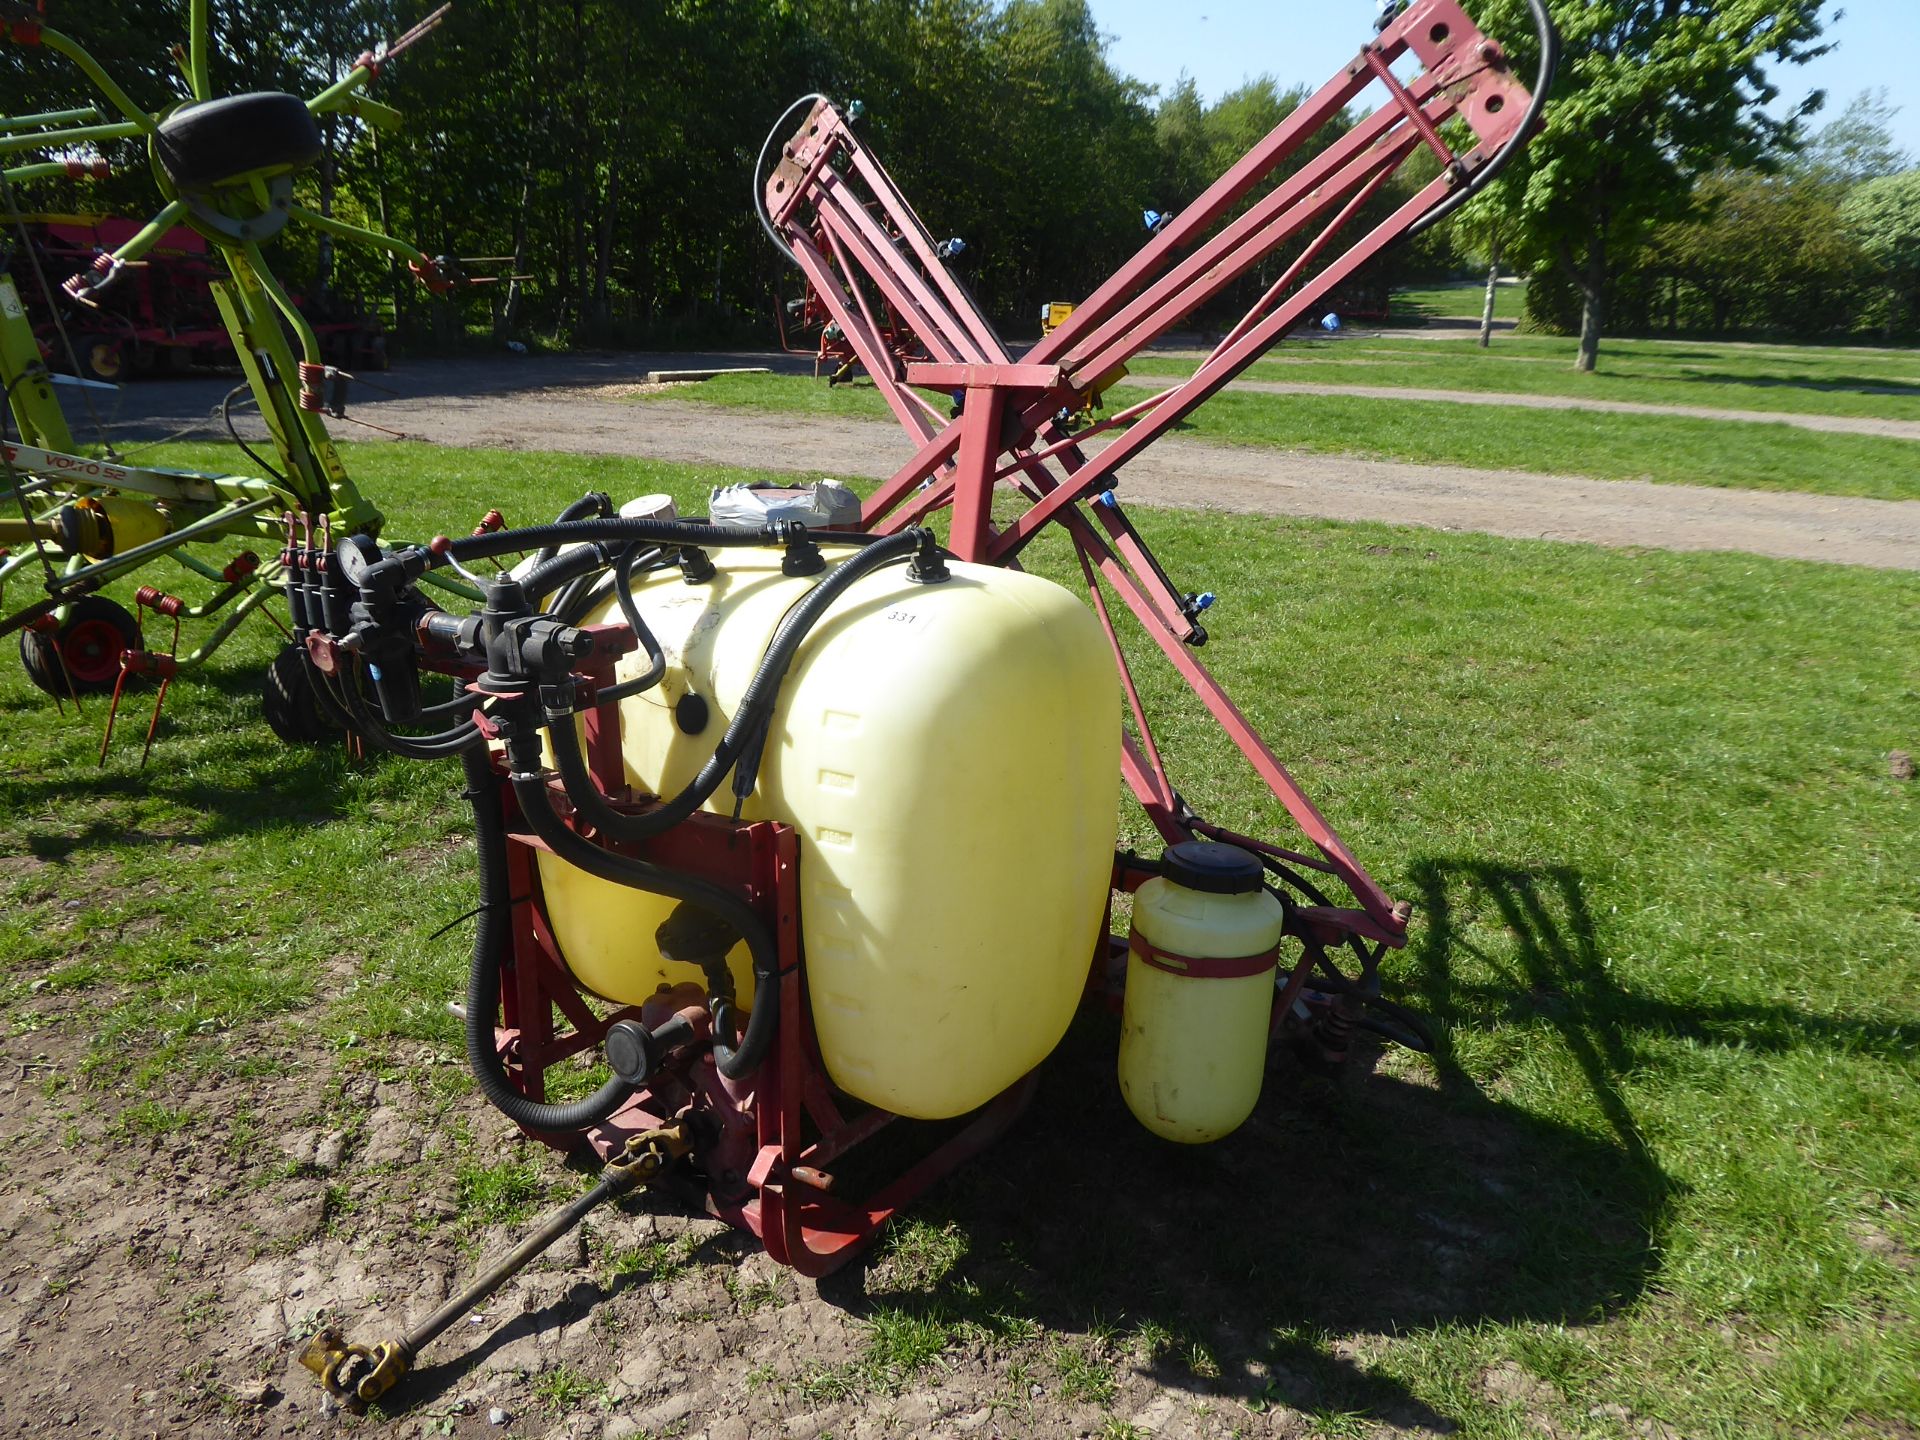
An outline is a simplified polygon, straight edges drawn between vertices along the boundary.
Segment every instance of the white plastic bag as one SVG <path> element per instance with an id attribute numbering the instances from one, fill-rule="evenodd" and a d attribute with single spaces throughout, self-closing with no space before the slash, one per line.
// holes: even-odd
<path id="1" fill-rule="evenodd" d="M 778 521 L 800 522 L 814 529 L 845 529 L 858 527 L 862 507 L 858 496 L 839 481 L 829 478 L 809 486 L 781 487 L 762 484 L 745 484 L 717 487 L 711 492 L 709 506 L 711 522 L 720 525 L 755 528 Z"/>

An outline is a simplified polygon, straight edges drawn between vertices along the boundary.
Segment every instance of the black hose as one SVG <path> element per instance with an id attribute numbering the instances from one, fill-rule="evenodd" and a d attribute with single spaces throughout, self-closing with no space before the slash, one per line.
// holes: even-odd
<path id="1" fill-rule="evenodd" d="M 579 520 L 495 532 L 453 540 L 448 547 L 452 557 L 466 561 L 543 547 L 603 541 L 682 547 L 754 547 L 785 544 L 795 527 L 784 522 L 755 527 L 730 527 L 705 523 L 616 516 L 611 518 Z M 806 530 L 807 538 L 823 545 L 868 547 L 888 538 L 859 532 L 828 530 Z M 429 568 L 438 568 L 448 563 L 448 556 L 434 552 L 427 561 Z"/>
<path id="2" fill-rule="evenodd" d="M 1436 1036 L 1426 1020 L 1415 1012 L 1381 996 L 1363 994 L 1358 997 L 1364 1006 L 1380 1011 L 1389 1018 L 1385 1019 L 1366 1014 L 1355 1017 L 1354 1024 L 1416 1053 L 1431 1054 L 1436 1050 Z"/>
<path id="3" fill-rule="evenodd" d="M 648 669 L 601 692 L 596 698 L 599 704 L 617 701 L 649 690 L 659 683 L 666 671 L 666 660 L 663 649 L 639 612 L 631 590 L 632 571 L 643 554 L 658 555 L 658 549 L 643 551 L 639 545 L 632 545 L 622 554 L 614 570 L 614 595 L 637 641 L 648 657 Z"/>
<path id="4" fill-rule="evenodd" d="M 678 795 L 645 814 L 631 815 L 615 811 L 593 783 L 582 756 L 571 712 L 547 715 L 547 732 L 568 798 L 595 828 L 620 841 L 641 841 L 658 835 L 689 817 L 714 794 L 769 720 L 781 685 L 800 644 L 836 599 L 858 579 L 886 565 L 903 561 L 931 540 L 928 532 L 915 528 L 889 536 L 833 569 L 788 613 L 774 633 L 722 739 L 694 779 Z"/>
<path id="5" fill-rule="evenodd" d="M 615 1076 L 588 1098 L 565 1105 L 535 1101 L 515 1087 L 499 1056 L 494 1026 L 500 1003 L 501 970 L 511 950 L 512 932 L 505 821 L 502 813 L 500 780 L 485 750 L 477 748 L 463 752 L 463 766 L 476 829 L 480 898 L 466 1004 L 465 1037 L 469 1066 L 485 1098 L 513 1122 L 535 1131 L 561 1133 L 586 1129 L 613 1114 L 632 1093 L 632 1088 Z"/>
<path id="6" fill-rule="evenodd" d="M 605 518 L 614 515 L 614 507 L 610 496 L 606 493 L 589 491 L 563 509 L 556 518 L 555 523 L 563 523 L 594 516 Z M 541 549 L 536 556 L 537 562 L 544 563 L 553 559 L 557 553 L 557 547 L 549 546 Z"/>
<path id="7" fill-rule="evenodd" d="M 283 473 L 267 462 L 250 447 L 239 434 L 231 414 L 231 408 L 233 400 L 250 387 L 244 383 L 228 391 L 220 403 L 220 415 L 233 443 L 267 474 L 284 485 L 289 483 Z"/>
<path id="8" fill-rule="evenodd" d="M 322 710 L 337 727 L 345 731 L 353 732 L 357 730 L 358 722 L 347 703 L 334 690 L 336 677 L 321 671 L 315 666 L 310 666 L 309 673 L 313 692 Z"/>
<path id="9" fill-rule="evenodd" d="M 780 138 L 779 132 L 796 110 L 809 102 L 828 101 L 828 97 L 816 91 L 802 96 L 788 107 L 775 122 L 764 140 L 755 163 L 750 182 L 755 213 L 766 233 L 777 249 L 793 264 L 799 266 L 794 253 L 774 228 L 767 213 L 761 178 L 768 153 Z"/>
<path id="10" fill-rule="evenodd" d="M 521 577 L 519 582 L 529 602 L 537 608 L 546 597 L 567 583 L 587 575 L 612 563 L 613 555 L 602 545 L 581 545 L 539 562 Z"/>
<path id="11" fill-rule="evenodd" d="M 1261 854 L 1256 856 L 1265 870 L 1297 889 L 1313 904 L 1324 909 L 1337 909 L 1325 893 L 1292 868 L 1269 856 Z M 1345 940 L 1354 951 L 1364 970 L 1376 968 L 1377 959 L 1369 957 L 1364 944 L 1357 935 L 1349 931 Z M 1280 899 L 1291 915 L 1290 903 L 1275 887 L 1267 886 L 1268 890 Z"/>
<path id="12" fill-rule="evenodd" d="M 1559 54 L 1560 37 L 1543 0 L 1527 0 L 1535 24 L 1540 56 L 1529 105 L 1518 128 L 1487 164 L 1413 223 L 1405 233 L 1405 239 L 1417 235 L 1449 216 L 1488 185 L 1528 141 L 1539 122 L 1542 110 L 1551 91 Z"/>
<path id="13" fill-rule="evenodd" d="M 403 736 L 390 731 L 384 722 L 377 718 L 358 693 L 358 683 L 348 678 L 341 688 L 345 705 L 352 717 L 352 725 L 364 738 L 380 748 L 405 758 L 424 760 L 440 759 L 484 746 L 484 735 L 471 719 L 449 730 L 424 736 Z"/>
<path id="14" fill-rule="evenodd" d="M 778 1021 L 779 988 L 778 955 L 773 940 L 752 908 L 725 888 L 664 867 L 612 852 L 584 839 L 564 822 L 554 809 L 545 773 L 522 773 L 517 767 L 509 779 L 531 831 L 561 860 L 606 881 L 692 904 L 714 915 L 738 933 L 749 946 L 756 989 L 746 1029 L 736 1047 L 723 1033 L 722 1016 L 731 1009 L 731 997 L 709 995 L 716 1019 L 712 1048 L 720 1074 L 731 1079 L 744 1078 L 758 1068 L 771 1044 Z M 605 1087 L 585 1104 L 601 1101 L 611 1087 Z"/>
<path id="15" fill-rule="evenodd" d="M 478 702 L 466 689 L 465 684 L 455 677 L 455 695 L 448 700 L 424 706 L 411 717 L 409 723 L 424 724 L 460 715 L 470 715 Z"/>

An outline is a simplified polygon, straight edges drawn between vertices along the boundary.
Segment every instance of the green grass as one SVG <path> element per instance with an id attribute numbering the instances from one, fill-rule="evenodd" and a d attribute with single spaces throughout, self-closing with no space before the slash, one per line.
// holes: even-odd
<path id="1" fill-rule="evenodd" d="M 488 1163 L 463 1159 L 454 1170 L 462 1216 L 475 1225 L 518 1225 L 534 1215 L 551 1190 L 549 1173 L 537 1159 L 520 1157 Z"/>
<path id="2" fill-rule="evenodd" d="M 1328 1435 L 1444 1422 L 1468 1439 L 1533 1433 L 1632 1435 L 1642 1419 L 1693 1437 L 1883 1436 L 1920 1422 L 1920 895 L 1920 787 L 1890 778 L 1888 751 L 1920 748 L 1920 683 L 1912 664 L 1920 594 L 1912 576 L 1729 555 L 1610 551 L 1390 527 L 1155 511 L 1144 523 L 1172 576 L 1220 595 L 1205 657 L 1362 859 L 1416 910 L 1410 950 L 1387 961 L 1391 993 L 1439 1017 L 1446 1040 L 1432 1061 L 1390 1051 L 1365 1085 L 1319 1088 L 1278 1062 L 1255 1123 L 1216 1148 L 1175 1152 L 1137 1130 L 1112 1091 L 1113 1020 L 1088 1014 L 1069 1037 L 1022 1126 L 918 1207 L 882 1255 L 832 1293 L 869 1323 L 864 1351 L 790 1382 L 809 1404 L 923 1384 L 963 1354 L 1047 1386 L 1155 1383 L 1215 1407 L 1288 1405 Z M 461 986 L 468 932 L 429 936 L 471 904 L 470 857 L 454 768 L 283 750 L 256 719 L 257 667 L 277 643 L 263 625 L 172 691 L 154 763 L 138 775 L 131 743 L 94 769 L 100 709 L 63 721 L 10 664 L 0 674 L 7 737 L 0 789 L 0 981 L 14 1036 L 61 1032 L 97 1061 L 60 1100 L 100 1098 L 129 1119 L 86 1140 L 137 1162 L 190 1111 L 188 1088 L 210 1072 L 246 1087 L 254 1060 L 306 1035 L 358 1037 L 339 1065 L 377 1068 L 394 1045 L 460 1053 L 444 1003 Z M 496 502 L 516 521 L 544 517 L 589 484 L 618 494 L 667 489 L 691 510 L 722 473 L 610 460 L 351 446 L 349 463 L 406 535 L 450 530 Z M 1284 837 L 1284 815 L 1172 683 L 1143 665 L 1144 695 L 1186 797 L 1220 824 Z M 461 1198 L 482 1223 L 517 1223 L 578 1186 L 549 1156 L 455 1162 Z M 1043 541 L 1029 555 L 1040 573 L 1065 574 L 1065 556 Z M 658 1275 L 675 1260 L 665 1251 L 611 1262 Z M 1488 1374 L 1522 1375 L 1521 1399 L 1489 1390 Z"/>
<path id="3" fill-rule="evenodd" d="M 538 1375 L 532 1383 L 532 1394 L 550 1411 L 576 1411 L 605 1397 L 607 1389 L 605 1384 L 563 1364 Z"/>
<path id="4" fill-rule="evenodd" d="M 1920 499 L 1920 441 L 1811 431 L 1780 425 L 1680 417 L 1553 411 L 1332 395 L 1277 396 L 1229 390 L 1180 425 L 1176 433 L 1224 443 L 1468 467 L 1747 489 L 1780 490 L 1886 499 Z M 668 393 L 675 400 L 827 417 L 890 418 L 884 402 L 869 383 L 835 387 L 796 376 L 730 375 Z M 1108 405 L 1118 409 L 1150 393 L 1123 383 L 1109 392 Z"/>
<path id="5" fill-rule="evenodd" d="M 611 1257 L 607 1266 L 610 1276 L 615 1279 L 642 1275 L 654 1283 L 668 1283 L 684 1273 L 693 1262 L 694 1253 L 698 1246 L 697 1239 L 683 1239 L 673 1241 L 654 1241 L 642 1246 L 622 1249 Z"/>
<path id="6" fill-rule="evenodd" d="M 1687 405 L 1746 412 L 1775 412 L 1920 421 L 1920 351 L 1866 351 L 1840 347 L 1778 347 L 1643 340 L 1604 340 L 1599 368 L 1588 375 L 1574 370 L 1575 339 L 1500 334 L 1485 351 L 1469 338 L 1350 337 L 1290 339 L 1248 368 L 1245 379 L 1299 384 L 1423 389 L 1581 398 L 1660 405 Z M 1186 376 L 1196 368 L 1198 357 L 1149 355 L 1131 363 L 1135 375 Z"/>
<path id="7" fill-rule="evenodd" d="M 1423 287 L 1412 287 L 1393 291 L 1390 304 L 1390 320 L 1396 324 L 1435 318 L 1481 320 L 1484 307 L 1485 286 L 1482 280 Z M 1495 320 L 1517 320 L 1524 309 L 1526 282 L 1522 280 L 1515 282 L 1505 281 L 1496 287 Z"/>
<path id="8" fill-rule="evenodd" d="M 1732 423 L 1693 418 L 1480 406 L 1334 395 L 1278 396 L 1229 391 L 1216 397 L 1177 428 L 1177 433 L 1223 443 L 1441 465 L 1672 484 L 1841 495 L 1887 500 L 1920 499 L 1920 443 L 1899 439 L 1808 431 L 1777 424 Z M 1108 404 L 1123 407 L 1149 393 L 1124 384 L 1110 392 Z"/>

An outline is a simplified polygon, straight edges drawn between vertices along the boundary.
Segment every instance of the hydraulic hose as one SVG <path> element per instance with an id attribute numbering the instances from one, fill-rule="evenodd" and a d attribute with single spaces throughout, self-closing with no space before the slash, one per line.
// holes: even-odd
<path id="1" fill-rule="evenodd" d="M 380 748 L 405 758 L 424 760 L 440 759 L 484 746 L 484 737 L 476 724 L 470 719 L 449 730 L 425 736 L 404 736 L 393 733 L 373 712 L 359 695 L 357 681 L 347 678 L 341 688 L 345 705 L 352 717 L 353 726 L 363 737 Z"/>
<path id="2" fill-rule="evenodd" d="M 1559 55 L 1560 37 L 1543 0 L 1526 0 L 1534 20 L 1540 55 L 1530 102 L 1519 126 L 1508 140 L 1479 171 L 1412 224 L 1406 232 L 1407 239 L 1417 235 L 1449 216 L 1491 183 L 1526 143 L 1538 125 L 1543 108 L 1551 91 Z"/>
<path id="3" fill-rule="evenodd" d="M 600 541 L 683 547 L 760 547 L 785 544 L 793 528 L 782 523 L 753 527 L 727 527 L 708 523 L 617 517 L 568 521 L 453 539 L 448 548 L 452 558 L 468 561 L 545 546 L 558 546 Z M 808 529 L 805 537 L 821 545 L 867 547 L 887 538 L 858 532 Z M 448 556 L 435 553 L 428 560 L 429 569 L 448 564 Z"/>
<path id="4" fill-rule="evenodd" d="M 648 669 L 599 693 L 597 700 L 602 703 L 620 700 L 653 688 L 664 676 L 666 669 L 666 654 L 640 614 L 631 590 L 632 571 L 643 554 L 658 555 L 658 549 L 643 551 L 639 545 L 628 546 L 617 563 L 614 574 L 614 593 L 623 615 L 648 658 Z"/>
<path id="5" fill-rule="evenodd" d="M 736 1048 L 724 1037 L 732 1029 L 721 1012 L 732 1004 L 728 996 L 710 999 L 716 1011 L 713 1051 L 721 1075 L 733 1079 L 745 1078 L 759 1066 L 773 1040 L 778 1021 L 779 991 L 778 956 L 773 940 L 751 907 L 723 887 L 663 867 L 612 852 L 584 839 L 564 822 L 554 809 L 545 773 L 521 771 L 516 761 L 510 780 L 531 832 L 551 849 L 556 857 L 602 880 L 693 904 L 711 913 L 737 932 L 749 946 L 756 990 L 746 1029 Z M 616 1084 L 615 1080 L 580 1105 L 602 1103 Z M 470 997 L 469 1050 L 473 1048 L 473 1011 Z"/>
<path id="6" fill-rule="evenodd" d="M 588 774 L 570 711 L 547 715 L 548 734 L 567 796 L 595 828 L 620 841 L 641 841 L 658 835 L 687 818 L 712 796 L 767 723 L 786 674 L 801 643 L 834 602 L 856 581 L 883 566 L 901 562 L 932 542 L 931 533 L 914 527 L 883 538 L 828 573 L 781 621 L 741 699 L 726 732 L 701 770 L 682 792 L 652 811 L 635 816 L 614 811 Z"/>
<path id="7" fill-rule="evenodd" d="M 611 497 L 606 493 L 589 491 L 563 509 L 556 518 L 556 523 L 564 523 L 594 516 L 605 518 L 615 514 Z M 558 547 L 549 546 L 541 549 L 536 558 L 540 564 L 554 559 Z"/>
<path id="8" fill-rule="evenodd" d="M 520 583 L 530 603 L 537 607 L 551 594 L 570 582 L 604 568 L 613 562 L 613 556 L 605 545 L 580 545 L 556 556 L 542 560 L 520 578 Z"/>
<path id="9" fill-rule="evenodd" d="M 476 747 L 462 753 L 467 795 L 473 809 L 477 842 L 480 899 L 466 1004 L 465 1037 L 469 1066 L 485 1098 L 511 1120 L 531 1130 L 560 1133 L 590 1128 L 614 1113 L 633 1091 L 616 1076 L 592 1095 L 567 1105 L 534 1101 L 515 1087 L 499 1057 L 493 1022 L 500 1006 L 501 971 L 511 950 L 512 930 L 505 827 L 501 806 L 501 783 L 486 752 Z"/>
<path id="10" fill-rule="evenodd" d="M 809 103 L 828 100 L 827 96 L 814 92 L 803 95 L 784 110 L 766 136 L 756 160 L 751 179 L 752 198 L 756 215 L 764 230 L 777 249 L 797 268 L 798 263 L 791 249 L 776 231 L 767 213 L 761 179 L 769 152 L 781 137 L 780 132 L 795 112 Z"/>

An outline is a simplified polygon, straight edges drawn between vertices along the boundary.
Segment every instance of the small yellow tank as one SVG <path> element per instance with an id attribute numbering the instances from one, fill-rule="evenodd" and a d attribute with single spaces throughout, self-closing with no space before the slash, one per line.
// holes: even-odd
<path id="1" fill-rule="evenodd" d="M 1235 847 L 1192 840 L 1168 849 L 1161 874 L 1135 892 L 1118 1065 L 1120 1086 L 1131 1112 L 1153 1133 L 1180 1143 L 1206 1143 L 1231 1133 L 1250 1115 L 1261 1091 L 1283 914 L 1279 901 L 1262 887 L 1263 870 L 1255 856 Z"/>
<path id="2" fill-rule="evenodd" d="M 755 789 L 741 817 L 784 821 L 800 831 L 801 928 L 809 999 L 822 1057 L 834 1083 L 856 1097 L 906 1116 L 944 1119 L 980 1106 L 1038 1064 L 1057 1044 L 1074 1014 L 1103 923 L 1117 821 L 1120 697 L 1106 639 L 1086 605 L 1058 585 L 1018 571 L 953 562 L 947 582 L 916 586 L 897 565 L 859 580 L 809 635 L 783 685 Z M 670 570 L 636 583 L 635 596 L 669 663 L 661 685 L 620 704 L 627 781 L 642 793 L 678 794 L 713 750 L 780 620 L 815 581 L 783 574 L 778 550 L 716 550 L 716 576 L 693 586 Z M 539 870 L 554 934 L 573 974 L 587 989 L 620 1003 L 642 1002 L 663 982 L 700 981 L 698 970 L 662 960 L 652 938 L 672 903 L 596 879 L 543 853 Z M 742 1003 L 751 1003 L 744 945 L 729 956 Z M 723 784 L 708 808 L 732 808 L 731 788 Z M 587 622 L 621 618 L 610 598 Z M 637 654 L 622 660 L 621 679 L 645 665 Z"/>

